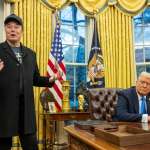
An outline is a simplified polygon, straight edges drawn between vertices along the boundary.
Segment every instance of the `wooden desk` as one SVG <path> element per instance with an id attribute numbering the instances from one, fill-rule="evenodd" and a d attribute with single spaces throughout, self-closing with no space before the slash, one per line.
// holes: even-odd
<path id="1" fill-rule="evenodd" d="M 106 141 L 100 138 L 95 137 L 94 134 L 90 133 L 89 131 L 83 130 L 76 128 L 73 126 L 68 126 L 63 128 L 68 132 L 69 140 L 69 150 L 150 150 L 150 144 L 142 144 L 131 146 L 124 147 L 120 147 L 116 145 Z"/>
<path id="2" fill-rule="evenodd" d="M 61 112 L 57 113 L 47 113 L 41 114 L 45 117 L 43 118 L 44 120 L 43 134 L 44 142 L 44 150 L 48 149 L 46 148 L 48 147 L 46 146 L 51 147 L 50 145 L 54 142 L 54 136 L 56 128 L 56 121 L 74 120 L 86 120 L 90 119 L 90 113 L 88 112 Z M 50 132 L 48 132 L 49 136 L 50 134 L 50 139 L 47 139 L 47 129 L 48 127 L 50 130 Z M 50 147 L 49 149 L 51 149 Z"/>
<path id="3" fill-rule="evenodd" d="M 45 119 L 51 121 L 57 121 L 72 120 L 85 120 L 90 119 L 90 113 L 88 112 L 61 112 L 57 113 L 44 113 Z"/>

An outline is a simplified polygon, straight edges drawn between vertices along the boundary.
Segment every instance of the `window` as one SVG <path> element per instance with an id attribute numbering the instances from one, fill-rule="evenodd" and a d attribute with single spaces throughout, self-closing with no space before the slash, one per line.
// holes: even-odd
<path id="1" fill-rule="evenodd" d="M 143 13 L 138 15 L 134 17 L 134 30 L 135 50 L 135 56 L 136 66 L 137 76 L 143 71 L 145 71 L 150 72 L 150 8 L 147 8 Z"/>
<path id="2" fill-rule="evenodd" d="M 61 35 L 62 39 L 63 49 L 64 58 L 67 70 L 67 80 L 70 80 L 70 103 L 72 108 L 77 107 L 77 102 L 76 91 L 78 87 L 81 83 L 86 83 L 87 71 L 87 52 L 85 44 L 86 43 L 87 31 L 87 18 L 79 11 L 75 5 L 71 5 L 61 11 L 60 13 L 61 25 Z"/>

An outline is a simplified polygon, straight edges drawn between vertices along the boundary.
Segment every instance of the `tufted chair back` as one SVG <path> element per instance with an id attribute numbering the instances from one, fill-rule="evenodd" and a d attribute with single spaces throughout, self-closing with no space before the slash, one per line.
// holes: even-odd
<path id="1" fill-rule="evenodd" d="M 89 89 L 89 98 L 90 110 L 92 119 L 99 119 L 103 120 L 112 121 L 112 118 L 115 113 L 115 107 L 116 107 L 118 95 L 117 97 L 117 91 L 119 91 L 122 89 L 112 88 L 96 88 L 94 89 Z"/>

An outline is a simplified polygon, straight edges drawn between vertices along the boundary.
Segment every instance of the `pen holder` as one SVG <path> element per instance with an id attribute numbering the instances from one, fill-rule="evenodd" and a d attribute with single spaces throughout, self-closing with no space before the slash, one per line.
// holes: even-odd
<path id="1" fill-rule="evenodd" d="M 63 81 L 62 85 L 63 95 L 62 107 L 62 111 L 65 112 L 69 112 L 70 110 L 70 103 L 69 98 L 70 86 L 70 82 L 68 79 L 67 81 Z"/>

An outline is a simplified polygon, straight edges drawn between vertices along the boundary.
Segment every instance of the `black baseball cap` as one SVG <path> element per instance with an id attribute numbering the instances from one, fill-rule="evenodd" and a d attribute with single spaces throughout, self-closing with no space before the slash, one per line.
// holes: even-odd
<path id="1" fill-rule="evenodd" d="M 4 21 L 4 25 L 5 25 L 10 22 L 13 21 L 17 23 L 22 26 L 23 26 L 23 22 L 21 18 L 15 14 L 10 14 L 10 15 L 6 17 Z"/>

